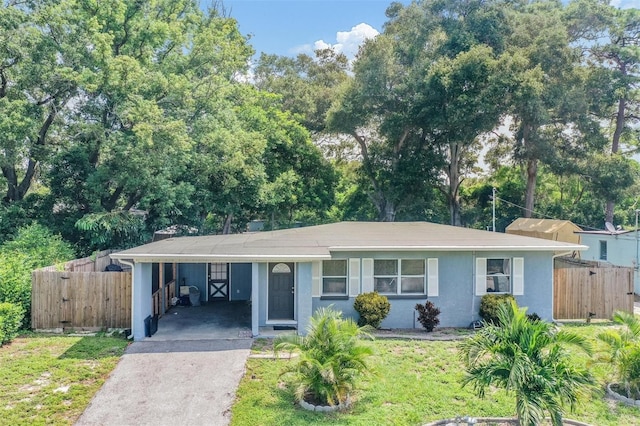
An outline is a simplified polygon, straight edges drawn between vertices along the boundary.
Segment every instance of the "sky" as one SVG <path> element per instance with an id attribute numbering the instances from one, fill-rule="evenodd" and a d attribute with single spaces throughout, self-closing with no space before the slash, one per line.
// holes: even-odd
<path id="1" fill-rule="evenodd" d="M 249 42 L 259 55 L 261 52 L 286 56 L 294 56 L 300 53 L 306 53 L 312 56 L 315 49 L 320 48 L 331 47 L 346 54 L 350 58 L 354 57 L 360 44 L 367 38 L 373 37 L 383 30 L 383 25 L 386 21 L 385 11 L 392 0 L 223 0 L 227 14 L 238 21 L 240 32 L 251 37 Z"/>
<path id="2" fill-rule="evenodd" d="M 393 0 L 221 0 L 227 14 L 238 21 L 240 32 L 251 37 L 249 42 L 259 56 L 261 52 L 286 56 L 294 56 L 300 53 L 306 53 L 312 56 L 315 49 L 331 46 L 351 59 L 356 55 L 359 45 L 367 38 L 373 37 L 383 30 L 383 24 L 387 21 L 385 10 Z M 622 8 L 640 8 L 640 0 L 612 0 L 610 4 Z M 408 4 L 411 0 L 399 0 L 404 4 Z"/>

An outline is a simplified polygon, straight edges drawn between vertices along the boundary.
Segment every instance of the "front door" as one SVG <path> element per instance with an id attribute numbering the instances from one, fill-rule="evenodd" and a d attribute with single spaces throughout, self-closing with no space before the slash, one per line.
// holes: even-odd
<path id="1" fill-rule="evenodd" d="M 268 320 L 294 320 L 294 314 L 294 265 L 291 263 L 269 263 L 269 284 L 268 307 Z"/>
<path id="2" fill-rule="evenodd" d="M 226 263 L 210 263 L 208 266 L 208 293 L 209 291 L 208 300 L 211 301 L 224 301 L 229 300 L 229 265 Z"/>

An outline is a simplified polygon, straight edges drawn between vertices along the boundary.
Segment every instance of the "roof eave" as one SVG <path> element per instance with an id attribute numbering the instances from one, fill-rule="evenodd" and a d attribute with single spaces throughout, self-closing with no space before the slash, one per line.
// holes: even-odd
<path id="1" fill-rule="evenodd" d="M 587 250 L 588 246 L 580 245 L 546 246 L 497 246 L 471 245 L 469 246 L 341 246 L 329 247 L 329 250 L 334 252 L 357 251 L 362 251 L 366 252 L 373 251 L 442 251 L 446 252 L 477 251 L 553 251 L 578 251 Z"/>
<path id="2" fill-rule="evenodd" d="M 208 254 L 204 255 L 182 254 L 124 254 L 114 253 L 110 255 L 113 259 L 120 260 L 129 260 L 138 263 L 168 263 L 172 262 L 181 263 L 242 263 L 265 262 L 284 262 L 288 261 L 301 262 L 307 262 L 332 259 L 330 254 L 314 255 L 257 255 L 253 254 L 241 255 L 220 255 Z"/>

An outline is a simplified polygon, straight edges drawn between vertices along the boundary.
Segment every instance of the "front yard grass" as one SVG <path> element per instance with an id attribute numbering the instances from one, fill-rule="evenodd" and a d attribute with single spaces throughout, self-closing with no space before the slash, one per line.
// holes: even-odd
<path id="1" fill-rule="evenodd" d="M 280 376 L 288 360 L 276 359 L 249 359 L 245 375 L 237 392 L 236 402 L 232 409 L 232 425 L 369 425 L 419 425 L 433 420 L 470 415 L 476 417 L 510 417 L 515 415 L 515 403 L 513 397 L 500 390 L 489 391 L 483 399 L 476 397 L 471 388 L 461 388 L 460 381 L 463 375 L 462 364 L 459 360 L 456 347 L 458 342 L 409 340 L 377 339 L 373 344 L 377 354 L 373 363 L 375 372 L 363 380 L 355 396 L 355 402 L 351 410 L 345 413 L 314 413 L 303 410 L 295 404 L 292 391 L 285 386 Z M 567 413 L 567 417 L 583 421 L 595 426 L 640 425 L 640 408 L 624 406 L 605 398 L 603 390 L 599 390 L 581 401 L 573 413 Z M 564 325 L 575 331 L 593 337 L 607 325 L 576 326 Z M 600 383 L 604 383 L 609 373 L 603 365 L 588 364 Z M 257 340 L 258 350 L 269 350 L 269 344 Z M 586 356 L 576 355 L 574 359 L 579 363 L 589 362 Z"/>
<path id="2" fill-rule="evenodd" d="M 125 338 L 111 337 L 75 337 L 34 334 L 17 338 L 10 344 L 0 348 L 0 425 L 52 424 L 57 425 L 69 425 L 76 421 L 115 366 L 127 345 Z"/>

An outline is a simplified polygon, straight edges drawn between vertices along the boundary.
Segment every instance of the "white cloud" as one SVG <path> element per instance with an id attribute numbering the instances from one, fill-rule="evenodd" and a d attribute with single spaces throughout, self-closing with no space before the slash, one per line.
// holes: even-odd
<path id="1" fill-rule="evenodd" d="M 313 45 L 309 44 L 301 45 L 294 48 L 291 52 L 295 54 L 300 53 L 306 53 L 312 55 L 314 51 L 320 49 L 331 48 L 337 52 L 345 54 L 349 59 L 353 59 L 357 53 L 360 45 L 366 40 L 373 38 L 379 34 L 376 29 L 365 23 L 361 23 L 353 27 L 348 31 L 338 31 L 336 34 L 336 42 L 332 43 L 321 40 L 314 41 Z"/>

